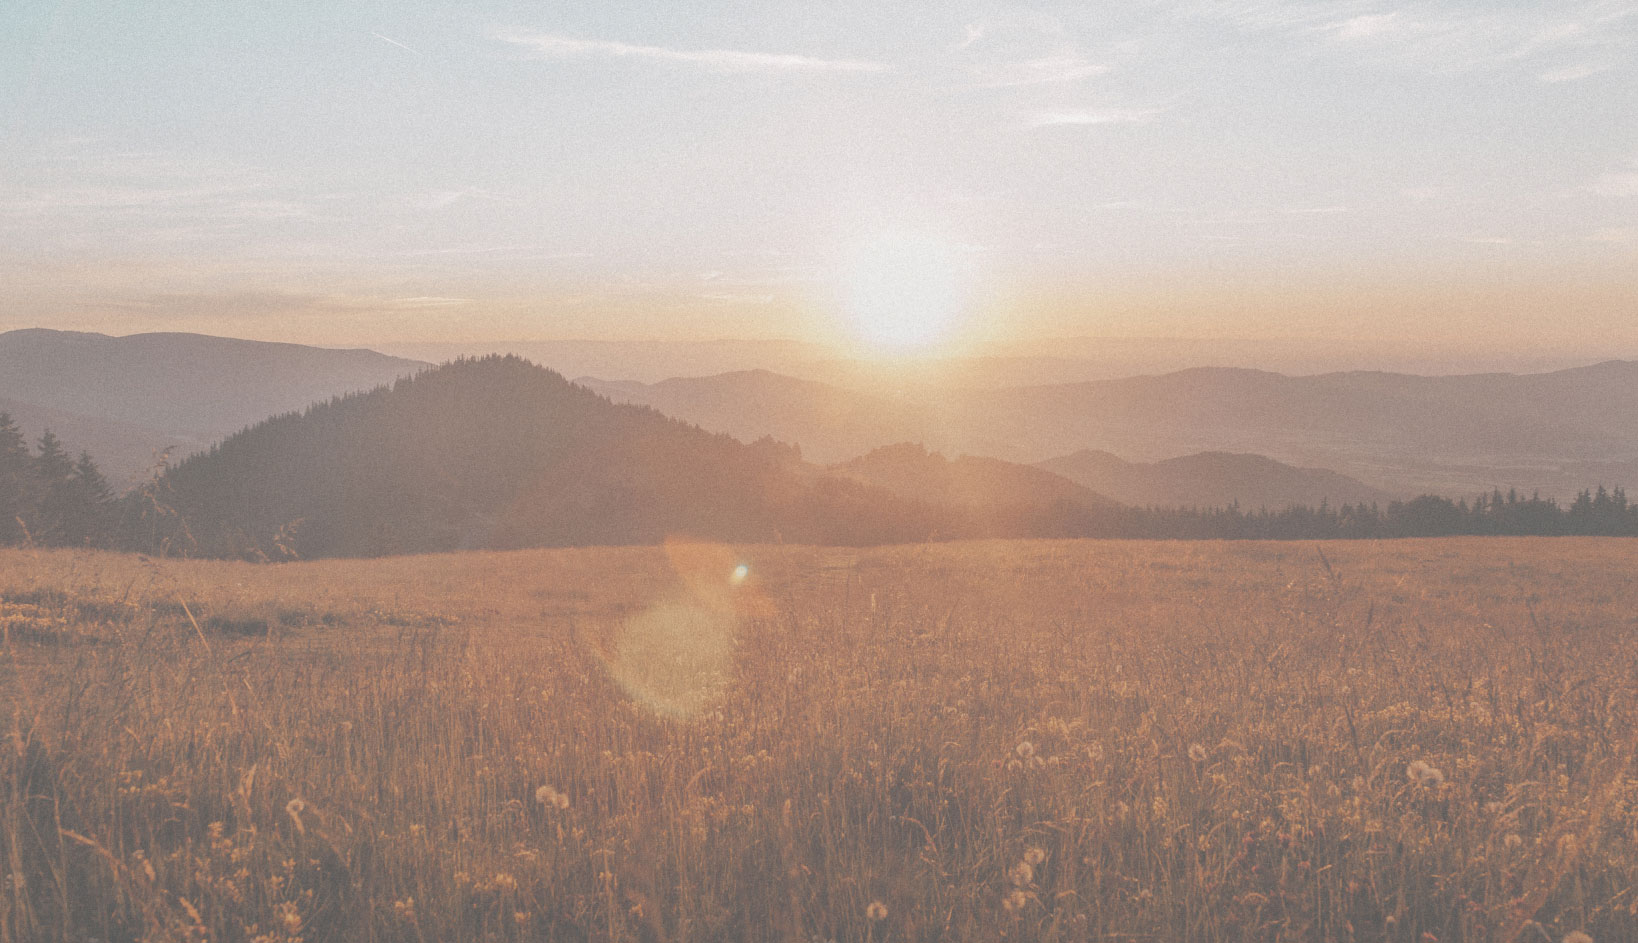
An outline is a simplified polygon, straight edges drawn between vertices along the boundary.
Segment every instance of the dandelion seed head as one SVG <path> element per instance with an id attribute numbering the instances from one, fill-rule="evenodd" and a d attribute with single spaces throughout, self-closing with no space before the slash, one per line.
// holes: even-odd
<path id="1" fill-rule="evenodd" d="M 1020 887 L 1025 886 L 1033 882 L 1034 878 L 1034 869 L 1027 861 L 1020 861 L 1009 870 L 1008 876 L 1012 883 Z"/>
<path id="2" fill-rule="evenodd" d="M 1045 850 L 1038 847 L 1031 847 L 1024 854 L 1024 862 L 1032 866 L 1038 866 L 1046 860 L 1047 856 Z"/>
<path id="3" fill-rule="evenodd" d="M 1572 931 L 1564 936 L 1562 943 L 1594 943 L 1593 937 L 1583 931 Z"/>
<path id="4" fill-rule="evenodd" d="M 1015 748 L 1016 754 L 1021 758 L 1027 760 L 1035 755 L 1035 745 L 1031 742 L 1026 740 L 1018 743 Z"/>
<path id="5" fill-rule="evenodd" d="M 866 912 L 867 919 L 873 922 L 879 922 L 885 920 L 888 915 L 888 910 L 885 904 L 878 900 L 872 900 L 868 906 Z"/>
<path id="6" fill-rule="evenodd" d="M 1416 760 L 1409 764 L 1406 769 L 1407 777 L 1412 781 L 1425 786 L 1435 786 L 1443 783 L 1445 779 L 1443 771 L 1421 760 Z"/>
<path id="7" fill-rule="evenodd" d="M 1027 895 L 1021 890 L 1015 889 L 1005 896 L 1002 901 L 1002 906 L 1009 912 L 1015 912 L 1024 908 L 1027 903 Z"/>
<path id="8" fill-rule="evenodd" d="M 1516 833 L 1509 833 L 1504 837 L 1503 842 L 1504 846 L 1508 849 L 1517 849 L 1523 846 L 1523 840 L 1521 836 Z"/>
<path id="9" fill-rule="evenodd" d="M 1194 743 L 1189 746 L 1188 751 L 1189 758 L 1196 763 L 1202 763 L 1207 759 L 1208 755 L 1207 751 L 1200 743 Z"/>

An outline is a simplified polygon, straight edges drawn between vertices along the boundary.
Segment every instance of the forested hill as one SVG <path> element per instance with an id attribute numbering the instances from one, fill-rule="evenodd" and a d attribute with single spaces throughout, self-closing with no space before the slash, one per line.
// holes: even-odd
<path id="1" fill-rule="evenodd" d="M 207 555 L 344 556 L 441 551 L 461 548 L 646 543 L 677 535 L 723 540 L 867 543 L 921 539 L 945 526 L 936 510 L 858 483 L 820 476 L 802 463 L 796 450 L 769 440 L 750 445 L 667 418 L 646 407 L 619 405 L 520 358 L 499 356 L 453 362 L 372 391 L 342 397 L 257 424 L 174 468 L 162 479 L 134 540 Z"/>

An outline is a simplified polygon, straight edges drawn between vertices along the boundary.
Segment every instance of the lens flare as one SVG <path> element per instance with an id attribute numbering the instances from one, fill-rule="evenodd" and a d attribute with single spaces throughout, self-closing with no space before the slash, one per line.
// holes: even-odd
<path id="1" fill-rule="evenodd" d="M 715 700 L 728 681 L 732 668 L 735 622 L 733 614 L 685 601 L 658 604 L 627 620 L 609 663 L 610 672 L 628 696 L 666 717 L 681 718 L 694 716 Z"/>
<path id="2" fill-rule="evenodd" d="M 735 645 L 739 627 L 745 619 L 766 616 L 769 605 L 751 582 L 751 567 L 732 549 L 721 544 L 669 538 L 661 547 L 676 583 L 650 606 L 624 619 L 612 644 L 594 653 L 629 698 L 659 715 L 681 720 L 698 715 L 716 701 L 733 678 Z"/>

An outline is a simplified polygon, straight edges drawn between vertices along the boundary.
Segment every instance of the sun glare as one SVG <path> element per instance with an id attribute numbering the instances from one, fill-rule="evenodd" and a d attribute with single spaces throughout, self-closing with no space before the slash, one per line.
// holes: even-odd
<path id="1" fill-rule="evenodd" d="M 947 338 L 955 326 L 963 301 L 961 270 L 954 249 L 942 241 L 920 233 L 896 232 L 880 234 L 859 245 L 846 266 L 845 305 L 855 333 L 868 346 L 885 353 L 913 353 L 923 351 Z"/>

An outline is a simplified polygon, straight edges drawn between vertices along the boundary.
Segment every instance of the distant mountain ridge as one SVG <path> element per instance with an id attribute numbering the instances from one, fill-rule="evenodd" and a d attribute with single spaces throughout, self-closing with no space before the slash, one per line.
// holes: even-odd
<path id="1" fill-rule="evenodd" d="M 837 462 L 895 442 L 918 441 L 941 453 L 983 455 L 1032 464 L 1082 449 L 1102 450 L 1145 463 L 1203 452 L 1252 453 L 1298 467 L 1330 469 L 1382 490 L 1400 493 L 1472 494 L 1498 486 L 1568 496 L 1599 482 L 1581 479 L 1584 468 L 1622 468 L 1638 456 L 1638 361 L 1611 362 L 1541 374 L 1481 374 L 1431 377 L 1373 372 L 1332 373 L 1298 377 L 1241 368 L 1198 368 L 1160 375 L 1053 385 L 974 390 L 906 388 L 888 396 L 753 372 L 653 384 L 581 382 L 618 400 L 652 406 L 662 412 L 744 438 L 768 435 L 799 444 L 814 461 Z M 858 425 L 828 420 L 864 416 Z M 1638 480 L 1603 483 L 1638 488 Z"/>
<path id="2" fill-rule="evenodd" d="M 383 388 L 323 403 L 252 426 L 171 470 L 160 484 L 162 499 L 180 515 L 146 522 L 170 542 L 187 541 L 207 555 L 350 556 L 532 546 L 653 543 L 672 535 L 740 542 L 883 543 L 970 530 L 963 521 L 928 503 L 905 500 L 878 488 L 824 474 L 802 463 L 795 450 L 770 440 L 747 445 L 636 406 L 619 405 L 517 357 L 491 357 L 434 367 Z"/>
<path id="3" fill-rule="evenodd" d="M 83 418 L 75 424 L 93 420 L 106 424 L 84 437 L 65 427 L 54 431 L 78 448 L 80 439 L 112 480 L 123 482 L 149 468 L 155 450 L 173 446 L 177 458 L 225 435 L 271 416 L 343 393 L 372 388 L 423 368 L 427 365 L 366 350 L 340 350 L 181 333 L 152 333 L 117 337 L 94 333 L 30 329 L 0 333 L 0 399 Z"/>
<path id="4" fill-rule="evenodd" d="M 174 453 L 188 453 L 208 446 L 208 441 L 184 435 L 177 435 L 136 424 L 87 416 L 0 396 L 0 412 L 9 414 L 32 446 L 46 430 L 52 431 L 75 457 L 83 452 L 91 455 L 113 488 L 122 491 L 127 486 L 150 475 L 169 448 Z"/>
<path id="5" fill-rule="evenodd" d="M 855 459 L 830 467 L 830 473 L 874 485 L 903 497 L 973 509 L 1052 506 L 1061 502 L 1087 508 L 1110 507 L 1117 502 L 1051 470 L 982 457 L 960 456 L 952 460 L 912 442 L 882 447 Z"/>
<path id="6" fill-rule="evenodd" d="M 1304 505 L 1387 504 L 1395 496 L 1326 469 L 1297 468 L 1260 455 L 1207 452 L 1150 463 L 1128 462 L 1108 452 L 1084 450 L 1035 465 L 1124 503 L 1142 506 L 1224 507 L 1236 504 L 1248 510 Z"/>

